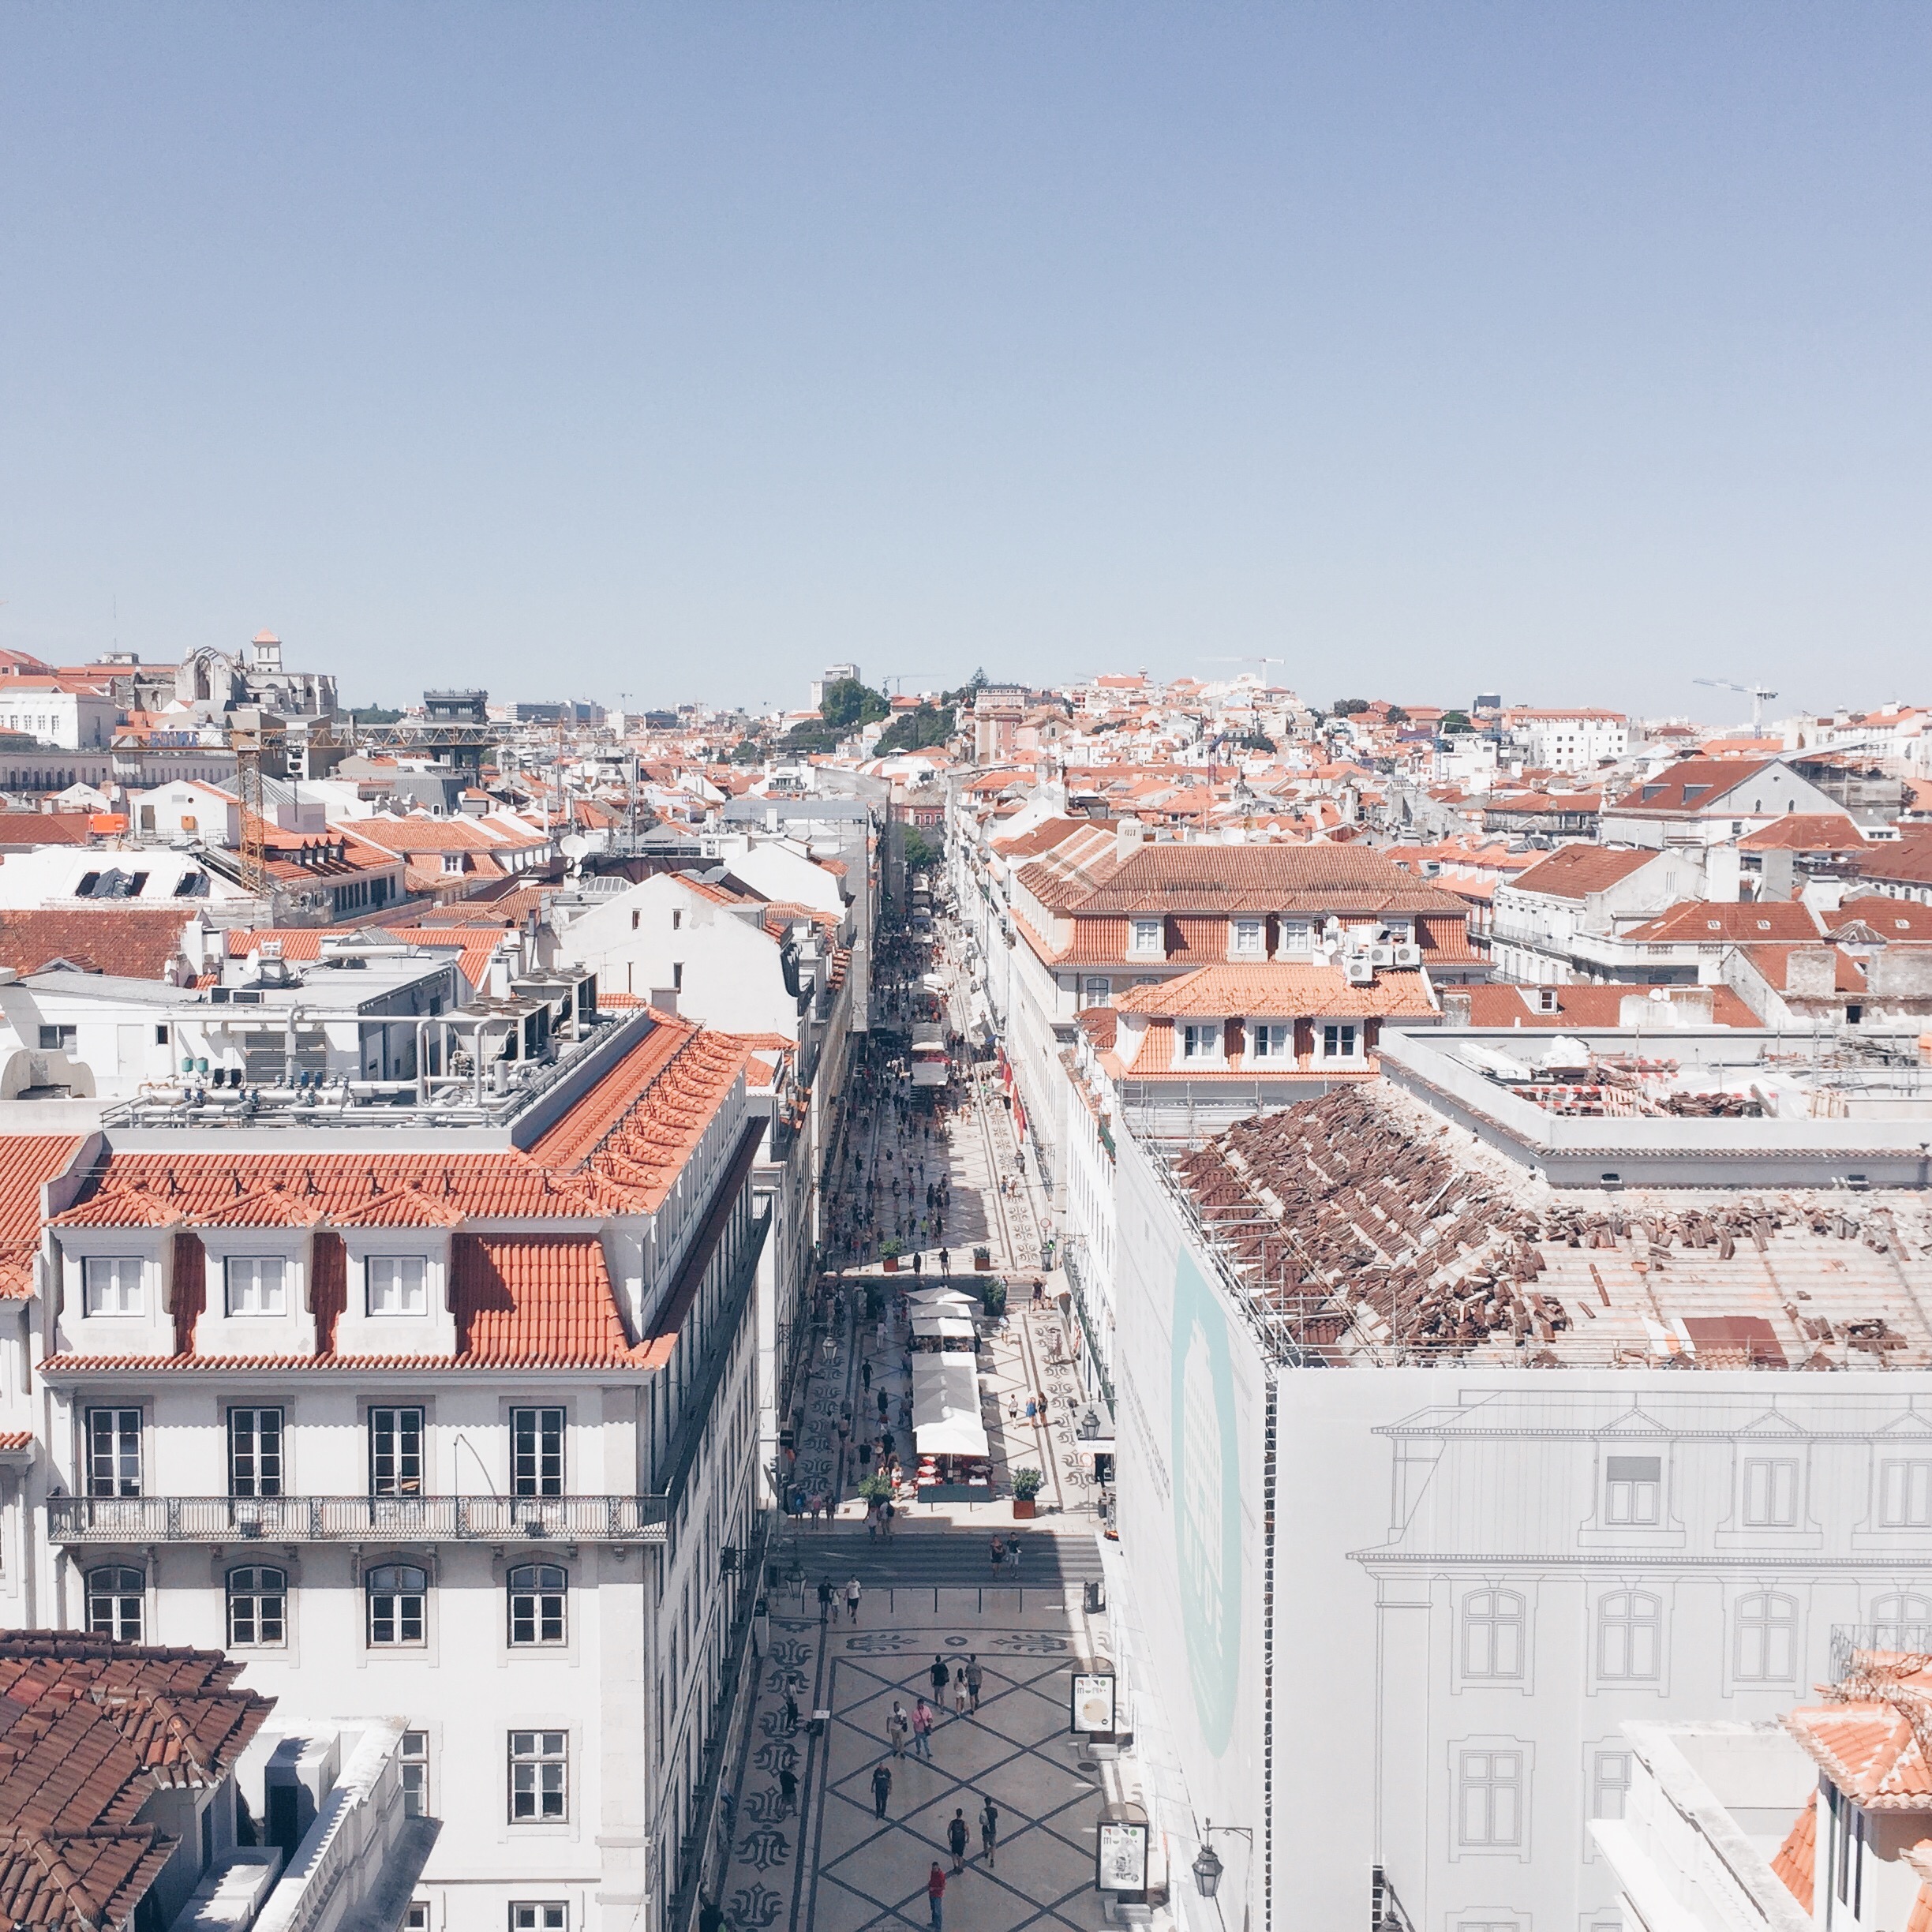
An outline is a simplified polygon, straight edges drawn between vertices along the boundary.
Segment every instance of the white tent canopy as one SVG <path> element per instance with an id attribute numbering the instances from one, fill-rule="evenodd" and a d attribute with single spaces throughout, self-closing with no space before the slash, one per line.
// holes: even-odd
<path id="1" fill-rule="evenodd" d="M 922 1454 L 987 1457 L 989 1453 L 988 1439 L 981 1417 L 976 1360 L 971 1354 L 949 1353 L 914 1357 L 912 1369 L 915 1444 Z"/>
<path id="2" fill-rule="evenodd" d="M 956 1313 L 971 1318 L 982 1312 L 979 1299 L 957 1289 L 946 1286 L 909 1290 L 906 1297 L 912 1314 Z"/>
<path id="3" fill-rule="evenodd" d="M 948 1340 L 959 1340 L 970 1349 L 976 1331 L 973 1322 L 967 1315 L 920 1311 L 913 1312 L 911 1324 L 913 1336 L 920 1339 L 939 1338 Z"/>

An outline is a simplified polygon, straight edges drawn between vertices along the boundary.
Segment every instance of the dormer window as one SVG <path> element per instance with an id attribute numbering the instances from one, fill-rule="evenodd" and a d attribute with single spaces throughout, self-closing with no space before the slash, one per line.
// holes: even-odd
<path id="1" fill-rule="evenodd" d="M 229 1256 L 225 1262 L 226 1309 L 230 1316 L 281 1316 L 286 1312 L 286 1267 L 281 1256 Z"/>
<path id="2" fill-rule="evenodd" d="M 1131 922 L 1130 952 L 1137 956 L 1163 957 L 1164 953 L 1163 938 L 1163 922 L 1159 918 L 1145 919 L 1136 918 Z"/>
<path id="3" fill-rule="evenodd" d="M 144 1313 L 142 1263 L 138 1256 L 88 1256 L 83 1262 L 84 1308 L 86 1316 L 139 1316 Z"/>
<path id="4" fill-rule="evenodd" d="M 1184 1024 L 1180 1029 L 1181 1058 L 1185 1061 L 1203 1061 L 1219 1058 L 1223 1028 L 1222 1022 L 1218 1020 Z"/>
<path id="5" fill-rule="evenodd" d="M 1327 1061 L 1354 1060 L 1358 1057 L 1360 1031 L 1355 1024 L 1346 1023 L 1328 1023 L 1321 1028 L 1323 1058 Z"/>
<path id="6" fill-rule="evenodd" d="M 465 856 L 462 852 L 446 852 L 442 856 L 441 870 L 446 874 L 459 874 L 463 871 Z"/>
<path id="7" fill-rule="evenodd" d="M 1231 952 L 1237 957 L 1262 957 L 1265 950 L 1265 928 L 1264 921 L 1259 919 L 1237 919 L 1233 922 Z"/>
<path id="8" fill-rule="evenodd" d="M 1279 950 L 1284 953 L 1305 953 L 1312 950 L 1313 938 L 1312 921 L 1304 919 L 1285 919 L 1280 923 Z"/>
<path id="9" fill-rule="evenodd" d="M 426 1261 L 421 1256 L 371 1256 L 366 1261 L 368 1313 L 372 1316 L 421 1316 L 427 1312 Z"/>
<path id="10" fill-rule="evenodd" d="M 1280 1061 L 1292 1057 L 1293 1027 L 1291 1023 L 1269 1022 L 1250 1022 L 1248 1029 L 1249 1058 L 1256 1061 Z"/>

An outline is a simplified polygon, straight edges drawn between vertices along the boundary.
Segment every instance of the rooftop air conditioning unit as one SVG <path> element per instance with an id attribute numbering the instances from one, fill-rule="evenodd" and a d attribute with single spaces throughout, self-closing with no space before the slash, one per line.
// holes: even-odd
<path id="1" fill-rule="evenodd" d="M 1420 967 L 1422 963 L 1421 949 L 1418 944 L 1411 942 L 1395 945 L 1391 949 L 1393 965 L 1408 968 Z"/>
<path id="2" fill-rule="evenodd" d="M 1351 986 L 1361 987 L 1373 985 L 1375 978 L 1375 964 L 1369 957 L 1357 957 L 1348 961 L 1346 968 L 1346 983 Z"/>
<path id="3" fill-rule="evenodd" d="M 1387 968 L 1394 963 L 1395 949 L 1391 944 L 1379 943 L 1369 946 L 1367 956 L 1371 965 Z"/>

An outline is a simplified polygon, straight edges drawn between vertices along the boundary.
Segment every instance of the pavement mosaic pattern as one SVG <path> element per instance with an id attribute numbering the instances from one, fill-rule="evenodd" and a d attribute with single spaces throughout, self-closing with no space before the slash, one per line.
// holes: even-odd
<path id="1" fill-rule="evenodd" d="M 770 1653 L 763 1663 L 730 1862 L 718 1890 L 728 1924 L 744 1932 L 862 1932 L 868 1927 L 928 1925 L 927 1874 L 935 1859 L 949 1874 L 944 1915 L 949 1932 L 1015 1932 L 1035 1926 L 1089 1931 L 1103 1923 L 1092 1881 L 1093 1825 L 1103 1796 L 1097 1780 L 1080 1772 L 1068 1725 L 1068 1676 L 1080 1649 L 1076 1616 L 1045 1592 L 979 1609 L 978 1591 L 940 1589 L 937 1615 L 900 1596 L 901 1613 L 886 1618 L 882 1597 L 863 1598 L 856 1624 L 841 1604 L 822 1627 L 814 1614 L 774 1619 Z M 953 1670 L 975 1653 L 985 1676 L 979 1713 L 942 1717 L 930 1737 L 930 1757 L 891 1754 L 888 1721 L 895 1698 L 910 1713 L 918 1696 L 933 1696 L 929 1674 L 936 1654 Z M 972 1829 L 965 1870 L 953 1875 L 945 1831 L 957 1809 Z M 991 1860 L 983 1853 L 978 1826 L 983 1799 L 990 1795 L 1000 1811 L 1000 1831 Z M 876 1815 L 873 1772 L 883 1762 L 893 1776 L 884 1818 Z M 787 1806 L 781 1773 L 799 1778 L 801 1809 Z M 789 1728 L 784 1700 L 788 1689 L 799 1705 L 799 1728 Z M 830 1713 L 818 1735 L 810 1720 L 814 1708 Z"/>

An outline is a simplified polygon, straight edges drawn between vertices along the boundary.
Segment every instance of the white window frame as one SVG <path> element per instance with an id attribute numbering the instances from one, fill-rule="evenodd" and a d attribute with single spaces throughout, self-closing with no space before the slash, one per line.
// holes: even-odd
<path id="1" fill-rule="evenodd" d="M 1230 957 L 1240 959 L 1266 958 L 1266 921 L 1260 918 L 1236 918 L 1230 922 Z"/>
<path id="2" fill-rule="evenodd" d="M 1470 1681 L 1507 1683 L 1522 1682 L 1526 1673 L 1527 1604 L 1521 1593 L 1506 1589 L 1486 1588 L 1470 1591 L 1463 1597 L 1459 1656 L 1462 1676 Z"/>
<path id="3" fill-rule="evenodd" d="M 1664 1608 L 1661 1598 L 1652 1592 L 1632 1588 L 1606 1592 L 1596 1606 L 1595 1656 L 1598 1681 L 1607 1683 L 1655 1683 L 1662 1681 Z"/>
<path id="4" fill-rule="evenodd" d="M 568 1932 L 569 1915 L 567 1900 L 512 1901 L 509 1908 L 509 1932 Z"/>
<path id="5" fill-rule="evenodd" d="M 89 1317 L 140 1317 L 144 1314 L 144 1260 L 139 1256 L 89 1255 L 81 1260 L 84 1313 Z"/>
<path id="6" fill-rule="evenodd" d="M 1134 918 L 1129 921 L 1129 956 L 1136 957 L 1164 957 L 1166 950 L 1164 942 L 1164 921 L 1159 917 L 1152 919 Z"/>
<path id="7" fill-rule="evenodd" d="M 1799 1521 L 1799 1462 L 1795 1457 L 1747 1457 L 1743 1467 L 1740 1503 L 1740 1519 L 1747 1528 L 1792 1528 Z"/>
<path id="8" fill-rule="evenodd" d="M 1734 1608 L 1732 1674 L 1736 1684 L 1784 1685 L 1795 1680 L 1799 1657 L 1799 1606 L 1796 1597 L 1776 1590 L 1754 1590 L 1739 1597 Z"/>
<path id="9" fill-rule="evenodd" d="M 373 1565 L 365 1576 L 365 1641 L 369 1648 L 382 1650 L 421 1649 L 427 1646 L 430 1578 L 427 1566 L 421 1562 L 396 1562 Z M 380 1599 L 388 1606 L 379 1618 L 377 1606 Z M 386 1628 L 390 1634 L 379 1636 L 379 1627 Z"/>
<path id="10" fill-rule="evenodd" d="M 1932 1643 L 1932 1595 L 1911 1591 L 1892 1591 L 1874 1600 L 1870 1612 L 1873 1644 L 1876 1648 L 1911 1650 L 1924 1649 Z"/>
<path id="11" fill-rule="evenodd" d="M 289 1266 L 285 1256 L 245 1253 L 223 1258 L 224 1310 L 228 1317 L 241 1319 L 273 1319 L 287 1313 Z"/>
<path id="12" fill-rule="evenodd" d="M 137 1496 L 144 1494 L 144 1415 L 139 1406 L 107 1404 L 88 1408 L 83 1416 L 85 1493 L 91 1497 Z"/>
<path id="13" fill-rule="evenodd" d="M 1484 1745 L 1458 1747 L 1456 1753 L 1454 1826 L 1458 1852 L 1504 1852 L 1521 1857 L 1527 1846 L 1527 1750 L 1519 1745 Z"/>
<path id="14" fill-rule="evenodd" d="M 428 1313 L 429 1265 L 426 1257 L 417 1255 L 371 1255 L 365 1257 L 365 1308 L 368 1316 L 384 1319 L 421 1316 Z"/>
<path id="15" fill-rule="evenodd" d="M 1312 952 L 1315 942 L 1315 926 L 1312 919 L 1282 918 L 1279 923 L 1277 954 L 1286 954 Z"/>
<path id="16" fill-rule="evenodd" d="M 1180 1022 L 1180 1059 L 1184 1062 L 1201 1065 L 1218 1064 L 1222 1061 L 1226 1022 L 1217 1020 Z"/>
<path id="17" fill-rule="evenodd" d="M 1656 1528 L 1661 1524 L 1662 1457 L 1608 1455 L 1604 1462 L 1603 1520 L 1607 1526 Z M 1637 1465 L 1649 1468 L 1647 1476 Z"/>
<path id="18" fill-rule="evenodd" d="M 567 1822 L 569 1815 L 569 1733 L 567 1728 L 514 1729 L 508 1732 L 508 1762 L 507 1817 L 511 1825 L 555 1824 Z"/>
<path id="19" fill-rule="evenodd" d="M 1293 1021 L 1251 1020 L 1245 1023 L 1249 1058 L 1256 1061 L 1285 1061 L 1294 1058 L 1294 1024 Z"/>
<path id="20" fill-rule="evenodd" d="M 430 1806 L 430 1774 L 429 1732 L 424 1729 L 405 1731 L 399 1744 L 399 1780 L 406 1816 L 433 1816 Z"/>
<path id="21" fill-rule="evenodd" d="M 227 1571 L 223 1577 L 228 1645 L 230 1648 L 284 1649 L 288 1642 L 288 1571 L 278 1565 L 239 1565 Z M 238 1616 L 238 1609 L 243 1605 L 245 1622 Z"/>
<path id="22" fill-rule="evenodd" d="M 1360 1021 L 1319 1021 L 1318 1055 L 1324 1064 L 1359 1062 L 1363 1057 L 1362 1046 L 1364 1029 Z"/>
<path id="23" fill-rule="evenodd" d="M 1105 975 L 1085 975 L 1081 981 L 1081 1005 L 1087 1008 L 1106 1008 L 1111 1005 L 1112 980 Z"/>
<path id="24" fill-rule="evenodd" d="M 1878 1473 L 1878 1515 L 1880 1527 L 1886 1529 L 1921 1529 L 1932 1526 L 1932 1459 L 1920 1458 L 1887 1458 L 1880 1463 Z"/>

